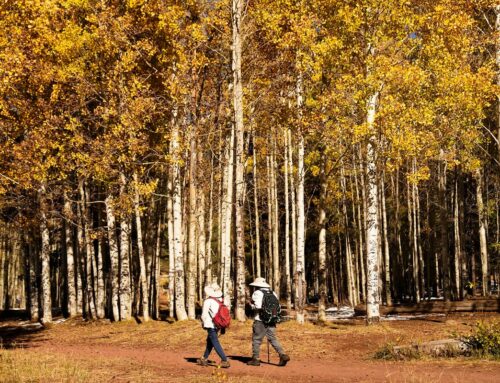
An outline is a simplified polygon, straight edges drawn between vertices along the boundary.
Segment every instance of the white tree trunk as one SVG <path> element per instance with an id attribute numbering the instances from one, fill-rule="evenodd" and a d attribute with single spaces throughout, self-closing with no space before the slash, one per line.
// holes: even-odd
<path id="1" fill-rule="evenodd" d="M 318 317 L 320 321 L 326 321 L 326 305 L 327 291 L 326 280 L 327 276 L 326 269 L 326 220 L 325 201 L 327 189 L 324 167 L 322 165 L 322 173 L 320 203 L 319 210 L 320 208 L 319 217 L 319 226 L 320 230 L 319 235 L 318 263 L 319 283 L 319 296 Z"/>
<path id="2" fill-rule="evenodd" d="M 42 301 L 43 315 L 41 320 L 43 324 L 52 322 L 52 307 L 51 288 L 50 255 L 50 237 L 47 222 L 46 189 L 45 184 L 42 183 L 38 193 L 39 194 L 40 212 L 40 230 L 42 242 L 41 251 L 42 273 L 41 277 L 42 285 Z"/>
<path id="3" fill-rule="evenodd" d="M 174 319 L 174 313 L 175 309 L 174 305 L 175 301 L 175 288 L 174 290 L 175 282 L 175 256 L 173 234 L 173 211 L 172 198 L 173 194 L 172 177 L 172 172 L 169 172 L 168 176 L 167 185 L 167 219 L 168 241 L 169 267 L 168 279 L 169 301 L 169 317 Z"/>
<path id="4" fill-rule="evenodd" d="M 206 242 L 206 249 L 205 253 L 206 257 L 205 268 L 205 280 L 207 284 L 212 283 L 212 247 L 213 219 L 213 201 L 214 179 L 214 173 L 213 158 L 212 160 L 211 166 L 210 183 L 209 201 L 208 224 L 207 223 L 208 230 L 208 234 Z"/>
<path id="5" fill-rule="evenodd" d="M 298 138 L 298 169 L 297 192 L 297 242 L 296 281 L 296 318 L 298 323 L 303 324 L 305 318 L 304 313 L 306 288 L 305 283 L 305 228 L 304 183 L 305 174 L 304 163 L 304 139 L 301 127 L 299 127 Z M 296 85 L 297 101 L 297 106 L 299 114 L 299 120 L 302 120 L 303 91 L 302 74 L 299 74 Z"/>
<path id="6" fill-rule="evenodd" d="M 234 126 L 236 138 L 236 173 L 235 177 L 236 187 L 236 205 L 235 209 L 236 223 L 236 308 L 235 314 L 237 320 L 242 321 L 246 321 L 245 312 L 245 277 L 246 273 L 245 260 L 245 232 L 244 223 L 245 182 L 244 133 L 243 110 L 243 93 L 241 69 L 242 57 L 242 37 L 241 33 L 243 8 L 245 4 L 245 0 L 232 0 L 232 59 L 233 81 L 233 96 Z"/>
<path id="7" fill-rule="evenodd" d="M 81 223 L 83 230 L 84 249 L 86 262 L 85 263 L 86 285 L 88 314 L 90 318 L 97 318 L 94 296 L 95 289 L 93 284 L 95 267 L 93 266 L 95 255 L 93 250 L 92 241 L 90 237 L 90 232 L 89 213 L 87 209 L 86 193 L 85 188 L 86 188 L 84 180 L 80 180 L 79 185 L 81 216 Z"/>
<path id="8" fill-rule="evenodd" d="M 378 211 L 377 168 L 376 163 L 377 159 L 376 154 L 376 138 L 372 136 L 369 140 L 367 146 L 367 229 L 366 239 L 367 251 L 367 324 L 379 322 L 380 318 L 379 307 L 379 286 L 378 241 Z M 368 104 L 367 121 L 368 129 L 373 130 L 373 126 L 375 121 L 376 108 L 378 100 L 378 93 L 374 93 L 370 98 Z"/>
<path id="9" fill-rule="evenodd" d="M 486 217 L 485 208 L 483 200 L 483 179 L 482 170 L 478 169 L 475 173 L 476 181 L 476 192 L 479 227 L 480 255 L 481 262 L 482 282 L 482 295 L 487 297 L 488 291 L 488 282 L 489 284 L 488 275 L 488 253 L 487 249 L 486 226 Z"/>
<path id="10" fill-rule="evenodd" d="M 183 225 L 182 218 L 182 178 L 180 172 L 180 150 L 178 124 L 174 121 L 172 128 L 172 137 L 171 146 L 172 154 L 173 196 L 172 200 L 173 218 L 173 235 L 175 266 L 175 306 L 176 316 L 179 321 L 186 320 L 187 316 L 185 305 L 185 282 L 183 243 L 182 229 Z"/>
<path id="11" fill-rule="evenodd" d="M 384 176 L 381 183 L 382 187 L 380 191 L 381 196 L 382 220 L 383 228 L 384 252 L 385 276 L 385 293 L 386 303 L 389 307 L 392 305 L 391 286 L 391 268 L 389 243 L 388 239 L 388 235 L 387 212 L 386 207 L 385 182 L 385 178 Z"/>
<path id="12" fill-rule="evenodd" d="M 140 198 L 139 194 L 138 185 L 139 180 L 136 172 L 133 173 L 134 187 L 134 210 L 136 223 L 137 243 L 139 260 L 140 274 L 140 281 L 142 293 L 142 304 L 143 320 L 146 322 L 150 320 L 149 309 L 149 295 L 147 279 L 145 257 L 143 245 L 142 224 L 141 220 L 140 205 Z"/>
<path id="13" fill-rule="evenodd" d="M 284 132 L 284 139 L 285 143 L 284 148 L 284 155 L 285 163 L 284 169 L 285 207 L 285 268 L 286 288 L 287 310 L 290 313 L 292 306 L 291 296 L 292 292 L 290 266 L 290 223 L 289 200 L 289 183 L 288 176 L 290 168 L 289 167 L 289 161 L 288 154 L 289 150 L 288 133 L 288 128 Z"/>
<path id="14" fill-rule="evenodd" d="M 65 232 L 66 253 L 67 273 L 68 308 L 68 313 L 70 317 L 77 316 L 76 288 L 75 283 L 75 266 L 73 246 L 73 231 L 72 227 L 74 219 L 73 211 L 70 199 L 68 197 L 66 191 L 64 194 L 64 214 L 66 219 L 64 224 Z"/>
<path id="15" fill-rule="evenodd" d="M 120 217 L 120 250 L 119 254 L 120 258 L 119 282 L 120 308 L 120 316 L 121 320 L 129 320 L 132 316 L 132 301 L 130 268 L 130 234 L 131 232 L 128 214 L 122 213 Z M 120 175 L 120 196 L 125 199 L 127 180 L 123 171 Z"/>
<path id="16" fill-rule="evenodd" d="M 196 251 L 197 247 L 196 228 L 197 224 L 196 213 L 196 186 L 196 169 L 197 155 L 196 138 L 193 131 L 191 131 L 190 148 L 189 180 L 188 219 L 188 231 L 189 235 L 187 247 L 188 251 L 187 278 L 187 301 L 188 319 L 195 319 L 196 282 L 197 269 L 196 262 Z"/>
<path id="17" fill-rule="evenodd" d="M 197 221 L 198 243 L 198 283 L 199 287 L 198 292 L 198 300 L 201 301 L 203 300 L 203 288 L 206 283 L 206 245 L 205 210 L 206 205 L 205 196 L 205 191 L 200 189 L 198 192 L 197 213 Z"/>
<path id="18" fill-rule="evenodd" d="M 119 294 L 119 255 L 115 228 L 116 220 L 113 208 L 113 198 L 109 194 L 105 200 L 108 241 L 110 257 L 110 264 L 111 268 L 110 272 L 111 276 L 111 302 L 113 319 L 116 321 L 120 321 Z"/>
<path id="19" fill-rule="evenodd" d="M 225 153 L 226 162 L 224 168 L 223 186 L 221 206 L 222 219 L 221 230 L 221 282 L 224 295 L 224 303 L 231 308 L 232 287 L 231 278 L 231 233 L 233 209 L 233 197 L 234 173 L 233 169 L 234 159 L 234 128 L 233 128 L 226 144 Z"/>
<path id="20" fill-rule="evenodd" d="M 254 134 L 253 162 L 253 172 L 254 194 L 254 200 L 255 220 L 256 242 L 255 265 L 256 263 L 256 277 L 262 277 L 261 268 L 261 261 L 260 238 L 260 218 L 258 198 L 258 188 L 257 165 L 256 147 L 255 140 L 255 132 Z"/>
<path id="21" fill-rule="evenodd" d="M 292 236 L 291 240 L 292 248 L 291 258 L 293 274 L 296 270 L 297 256 L 297 217 L 296 210 L 297 204 L 296 193 L 294 168 L 293 161 L 293 145 L 291 133 L 289 128 L 287 134 L 288 136 L 288 144 L 289 146 L 288 151 L 289 173 L 290 182 L 291 212 L 291 218 Z M 296 283 L 295 278 L 292 278 L 292 291 L 296 290 Z"/>

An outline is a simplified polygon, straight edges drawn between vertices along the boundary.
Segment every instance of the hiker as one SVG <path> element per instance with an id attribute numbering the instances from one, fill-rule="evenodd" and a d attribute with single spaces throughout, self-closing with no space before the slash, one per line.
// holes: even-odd
<path id="1" fill-rule="evenodd" d="M 255 313 L 252 338 L 252 358 L 247 364 L 253 366 L 260 366 L 259 354 L 262 341 L 265 335 L 280 357 L 279 365 L 284 367 L 291 358 L 285 353 L 276 336 L 276 325 L 280 320 L 281 307 L 276 294 L 272 292 L 269 285 L 264 278 L 258 277 L 249 285 L 255 288 L 251 300 L 251 306 Z"/>
<path id="2" fill-rule="evenodd" d="M 220 368 L 229 368 L 230 364 L 218 339 L 218 333 L 221 329 L 221 334 L 225 334 L 225 329 L 229 324 L 230 318 L 228 309 L 223 303 L 222 295 L 223 296 L 221 288 L 217 283 L 213 283 L 204 288 L 206 298 L 203 303 L 201 319 L 203 328 L 207 331 L 206 349 L 203 357 L 197 359 L 197 364 L 204 366 L 209 366 L 208 359 L 211 352 L 214 347 L 221 360 Z M 228 323 L 220 323 L 221 320 Z"/>

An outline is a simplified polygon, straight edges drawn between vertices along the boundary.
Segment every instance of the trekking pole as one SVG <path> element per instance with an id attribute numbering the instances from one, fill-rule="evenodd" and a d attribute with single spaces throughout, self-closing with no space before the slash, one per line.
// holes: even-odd
<path id="1" fill-rule="evenodd" d="M 267 351 L 268 361 L 268 365 L 270 362 L 270 348 L 269 344 L 270 342 L 268 338 L 267 341 Z"/>

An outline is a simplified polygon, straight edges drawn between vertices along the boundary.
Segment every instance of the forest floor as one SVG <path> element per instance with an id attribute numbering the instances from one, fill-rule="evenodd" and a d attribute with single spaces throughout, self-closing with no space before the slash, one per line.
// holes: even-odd
<path id="1" fill-rule="evenodd" d="M 278 337 L 291 359 L 286 367 L 277 367 L 278 357 L 271 349 L 270 364 L 267 363 L 267 344 L 263 342 L 261 358 L 265 362 L 258 367 L 247 366 L 245 362 L 250 358 L 252 322 L 234 323 L 225 335 L 221 336 L 221 342 L 230 359 L 231 367 L 227 369 L 197 366 L 195 360 L 203 353 L 206 335 L 198 321 L 171 323 L 164 321 L 154 321 L 142 324 L 135 323 L 86 322 L 80 319 L 62 320 L 45 328 L 18 320 L 0 321 L 0 382 L 218 382 L 266 383 L 277 382 L 420 382 L 424 383 L 473 382 L 500 382 L 500 361 L 461 357 L 442 359 L 425 358 L 408 361 L 381 361 L 374 358 L 376 352 L 389 344 L 402 345 L 455 337 L 459 334 L 470 334 L 471 326 L 479 320 L 489 322 L 500 320 L 500 314 L 472 314 L 468 313 L 421 318 L 403 321 L 386 321 L 368 328 L 361 319 L 332 323 L 322 326 L 308 323 L 302 326 L 290 321 L 279 325 Z M 219 359 L 214 352 L 210 359 L 217 363 Z"/>

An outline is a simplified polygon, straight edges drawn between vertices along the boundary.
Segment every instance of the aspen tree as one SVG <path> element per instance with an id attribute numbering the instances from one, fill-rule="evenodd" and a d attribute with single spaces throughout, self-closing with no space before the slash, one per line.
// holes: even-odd
<path id="1" fill-rule="evenodd" d="M 41 320 L 43 324 L 46 324 L 52 322 L 52 310 L 51 287 L 51 282 L 50 277 L 51 273 L 50 266 L 50 238 L 49 229 L 47 223 L 47 203 L 46 186 L 43 182 L 38 190 L 40 211 L 40 228 L 41 240 L 42 240 L 40 257 L 42 265 L 41 269 L 42 273 L 41 275 L 42 283 L 42 304 L 43 314 Z"/>
<path id="2" fill-rule="evenodd" d="M 137 242 L 139 262 L 140 284 L 142 295 L 142 306 L 143 320 L 146 322 L 150 320 L 149 307 L 149 293 L 146 272 L 145 252 L 144 251 L 142 229 L 142 223 L 140 209 L 139 183 L 137 172 L 133 172 L 134 190 L 134 202 L 133 200 L 136 224 Z"/>
<path id="3" fill-rule="evenodd" d="M 77 306 L 76 297 L 77 295 L 75 283 L 75 267 L 73 247 L 73 216 L 72 205 L 67 193 L 68 192 L 64 192 L 64 212 L 65 220 L 64 224 L 65 234 L 66 261 L 67 273 L 67 283 L 68 305 L 68 313 L 70 317 L 76 316 L 77 312 Z"/>

